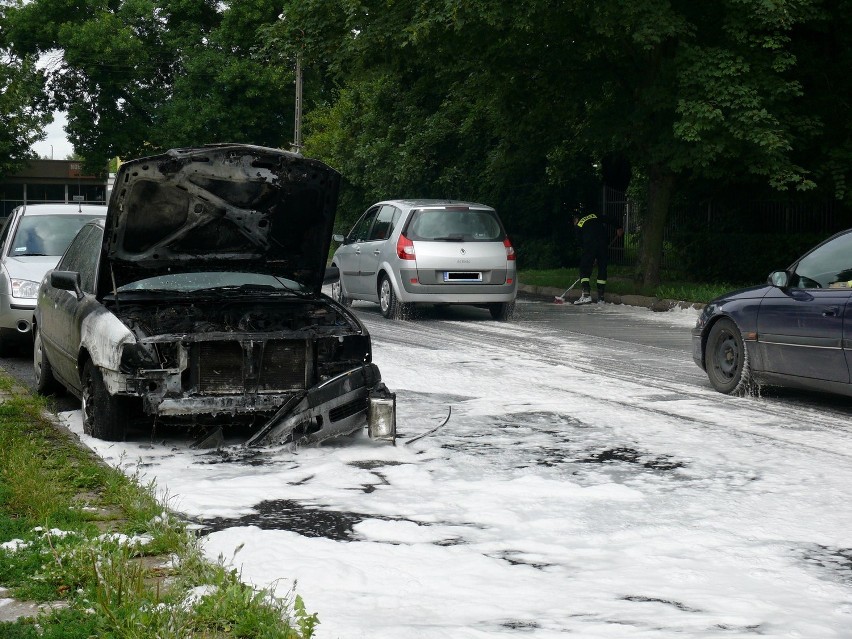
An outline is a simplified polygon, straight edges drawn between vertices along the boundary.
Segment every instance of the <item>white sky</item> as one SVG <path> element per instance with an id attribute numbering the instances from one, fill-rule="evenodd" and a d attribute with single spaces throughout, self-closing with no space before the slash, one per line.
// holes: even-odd
<path id="1" fill-rule="evenodd" d="M 317 639 L 476 639 L 488 637 L 556 638 L 791 637 L 830 639 L 852 637 L 852 454 L 847 418 L 761 397 L 735 398 L 714 393 L 688 355 L 605 340 L 585 340 L 526 321 L 519 301 L 519 320 L 508 325 L 495 322 L 387 322 L 373 314 L 365 319 L 373 336 L 374 357 L 388 386 L 398 394 L 400 440 L 395 447 L 359 436 L 296 450 L 264 449 L 249 453 L 234 445 L 215 452 L 190 449 L 184 441 L 105 443 L 81 434 L 79 412 L 63 414 L 72 428 L 107 461 L 155 481 L 172 507 L 193 517 L 234 518 L 232 525 L 205 538 L 207 556 L 231 562 L 248 582 L 286 594 L 293 586 L 319 618 Z M 262 529 L 255 505 L 272 502 L 269 517 L 294 505 L 354 521 L 352 536 L 344 539 Z M 690 330 L 696 311 L 661 313 L 608 305 L 589 312 L 624 314 L 625 326 L 661 321 L 677 332 Z M 408 446 L 404 441 L 440 423 L 452 406 L 452 416 L 445 428 Z"/>
<path id="2" fill-rule="evenodd" d="M 66 112 L 54 112 L 54 121 L 46 127 L 47 137 L 42 141 L 35 143 L 31 148 L 41 158 L 45 157 L 49 159 L 63 160 L 73 153 L 73 147 L 67 138 L 64 128 L 66 121 Z"/>

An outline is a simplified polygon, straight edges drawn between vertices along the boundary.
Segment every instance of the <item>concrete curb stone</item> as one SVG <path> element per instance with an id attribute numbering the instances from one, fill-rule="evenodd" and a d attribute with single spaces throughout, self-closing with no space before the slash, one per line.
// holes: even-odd
<path id="1" fill-rule="evenodd" d="M 700 310 L 706 305 L 701 303 L 635 295 L 628 295 L 606 294 L 604 299 L 608 303 L 644 307 L 656 312 L 665 312 L 677 308 L 686 309 L 690 308 Z M 539 297 L 551 300 L 561 295 L 566 291 L 556 288 L 518 284 L 518 291 L 535 297 Z M 579 288 L 575 288 L 565 295 L 565 303 L 570 303 L 579 298 L 580 294 Z"/>

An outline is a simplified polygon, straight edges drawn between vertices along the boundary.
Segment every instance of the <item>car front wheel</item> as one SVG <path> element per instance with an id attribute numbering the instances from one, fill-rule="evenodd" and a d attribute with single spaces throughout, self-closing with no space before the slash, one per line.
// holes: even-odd
<path id="1" fill-rule="evenodd" d="M 728 394 L 742 395 L 750 392 L 752 386 L 748 355 L 741 333 L 734 322 L 728 319 L 721 319 L 713 325 L 708 337 L 705 353 L 706 369 L 710 383 L 717 391 Z"/>
<path id="2" fill-rule="evenodd" d="M 39 394 L 44 395 L 57 394 L 65 390 L 57 381 L 53 374 L 51 365 L 44 352 L 43 347 L 40 330 L 35 326 L 33 349 L 33 365 L 36 389 Z"/>
<path id="3" fill-rule="evenodd" d="M 389 319 L 404 319 L 410 314 L 411 306 L 412 305 L 400 302 L 395 293 L 391 282 L 387 275 L 382 275 L 379 286 L 379 295 L 380 309 L 383 316 Z"/>
<path id="4" fill-rule="evenodd" d="M 120 441 L 125 438 L 127 424 L 130 417 L 130 402 L 129 398 L 110 395 L 105 386 L 101 372 L 92 362 L 88 362 L 84 365 L 82 392 L 83 429 L 85 433 L 100 439 L 110 441 Z"/>

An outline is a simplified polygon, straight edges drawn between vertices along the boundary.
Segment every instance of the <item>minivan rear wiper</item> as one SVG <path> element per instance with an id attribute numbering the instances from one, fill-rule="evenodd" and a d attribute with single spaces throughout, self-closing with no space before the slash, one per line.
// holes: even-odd
<path id="1" fill-rule="evenodd" d="M 439 237 L 433 239 L 436 241 L 453 241 L 455 242 L 464 241 L 464 235 L 460 234 L 454 234 L 443 237 Z"/>

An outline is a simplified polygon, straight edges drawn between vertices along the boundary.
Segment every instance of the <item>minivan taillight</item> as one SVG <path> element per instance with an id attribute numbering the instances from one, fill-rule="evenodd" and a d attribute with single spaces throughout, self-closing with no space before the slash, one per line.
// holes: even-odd
<path id="1" fill-rule="evenodd" d="M 508 237 L 505 237 L 503 243 L 505 247 L 507 260 L 515 261 L 516 257 L 515 251 Z"/>
<path id="2" fill-rule="evenodd" d="M 398 258 L 405 260 L 414 260 L 416 259 L 414 246 L 412 241 L 402 234 L 400 234 L 396 247 Z"/>

